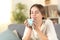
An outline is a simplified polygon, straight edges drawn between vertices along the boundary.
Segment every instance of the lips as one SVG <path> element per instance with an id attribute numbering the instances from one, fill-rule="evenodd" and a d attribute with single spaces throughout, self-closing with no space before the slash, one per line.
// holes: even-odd
<path id="1" fill-rule="evenodd" d="M 32 18 L 35 20 L 38 18 L 36 17 Z"/>

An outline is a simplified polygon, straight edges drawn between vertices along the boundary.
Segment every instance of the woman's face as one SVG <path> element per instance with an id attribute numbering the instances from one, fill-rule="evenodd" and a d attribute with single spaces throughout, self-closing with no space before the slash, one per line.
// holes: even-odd
<path id="1" fill-rule="evenodd" d="M 31 18 L 39 20 L 42 20 L 42 15 L 38 8 L 36 7 L 32 7 L 31 10 L 31 16 L 30 14 Z"/>

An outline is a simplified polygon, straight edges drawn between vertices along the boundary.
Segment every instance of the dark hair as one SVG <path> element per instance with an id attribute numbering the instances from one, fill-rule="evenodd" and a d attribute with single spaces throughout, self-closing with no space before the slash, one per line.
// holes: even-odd
<path id="1" fill-rule="evenodd" d="M 45 10 L 44 6 L 43 6 L 40 4 L 35 4 L 31 6 L 30 10 L 30 14 L 31 16 L 31 8 L 36 7 L 37 7 L 39 11 L 40 11 L 42 15 L 45 15 Z M 32 17 L 30 17 L 30 18 L 31 18 Z"/>

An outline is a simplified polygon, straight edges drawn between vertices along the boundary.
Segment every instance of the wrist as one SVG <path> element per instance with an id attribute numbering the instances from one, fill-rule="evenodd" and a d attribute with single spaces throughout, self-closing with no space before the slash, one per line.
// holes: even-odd
<path id="1" fill-rule="evenodd" d="M 40 31 L 40 27 L 37 27 L 36 31 L 39 32 Z"/>

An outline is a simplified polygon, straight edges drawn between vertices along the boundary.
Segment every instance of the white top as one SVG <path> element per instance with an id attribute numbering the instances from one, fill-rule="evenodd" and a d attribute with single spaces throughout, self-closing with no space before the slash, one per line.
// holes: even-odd
<path id="1" fill-rule="evenodd" d="M 55 30 L 54 26 L 51 20 L 48 19 L 44 22 L 46 23 L 43 23 L 40 30 L 46 35 L 47 35 L 48 39 L 49 40 L 58 40 Z M 41 40 L 37 34 L 37 33 L 34 29 L 34 27 L 31 34 L 31 40 Z M 26 26 L 25 31 L 23 37 L 24 38 L 25 37 L 27 32 L 28 32 L 28 28 Z"/>

